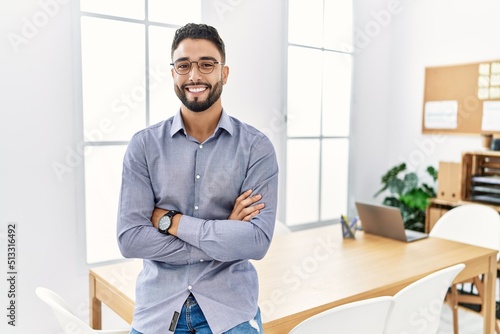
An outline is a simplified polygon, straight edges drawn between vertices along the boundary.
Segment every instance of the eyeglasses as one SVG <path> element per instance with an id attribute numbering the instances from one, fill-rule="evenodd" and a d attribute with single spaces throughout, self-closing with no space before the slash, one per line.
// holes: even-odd
<path id="1" fill-rule="evenodd" d="M 178 60 L 170 64 L 170 65 L 174 67 L 175 72 L 181 75 L 186 75 L 191 71 L 193 63 L 197 64 L 199 71 L 204 74 L 209 74 L 213 72 L 216 64 L 218 64 L 222 66 L 224 63 L 216 61 L 210 60 L 201 59 L 197 61 L 182 60 Z"/>

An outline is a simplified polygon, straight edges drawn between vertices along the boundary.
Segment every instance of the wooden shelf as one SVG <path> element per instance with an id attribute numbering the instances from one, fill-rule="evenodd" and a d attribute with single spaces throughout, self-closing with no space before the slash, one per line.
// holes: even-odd
<path id="1" fill-rule="evenodd" d="M 462 174 L 461 191 L 461 199 L 464 200 L 488 204 L 495 206 L 500 206 L 500 151 L 477 151 L 475 152 L 463 152 L 462 157 L 461 170 Z"/>
<path id="2" fill-rule="evenodd" d="M 489 201 L 479 201 L 475 200 L 473 195 L 475 187 L 473 181 L 474 176 L 498 177 L 500 181 L 500 151 L 483 150 L 485 151 L 470 151 L 462 153 L 462 159 L 460 164 L 441 162 L 438 173 L 438 197 L 431 199 L 426 212 L 425 231 L 428 233 L 440 217 L 446 212 L 454 207 L 466 204 L 475 203 L 486 205 L 491 207 L 500 213 L 500 203 L 496 203 Z M 500 183 L 499 186 L 491 186 L 496 190 L 500 190 Z M 458 192 L 460 194 L 456 198 L 452 195 Z M 497 195 L 500 201 L 500 194 L 493 194 L 496 198 Z"/>

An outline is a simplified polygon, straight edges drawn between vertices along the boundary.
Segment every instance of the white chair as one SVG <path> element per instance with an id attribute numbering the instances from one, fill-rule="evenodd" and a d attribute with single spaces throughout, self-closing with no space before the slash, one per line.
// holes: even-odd
<path id="1" fill-rule="evenodd" d="M 433 334 L 437 333 L 439 327 L 442 309 L 447 291 L 451 284 L 458 274 L 466 266 L 463 264 L 459 264 L 454 266 L 443 269 L 428 275 L 407 286 L 394 295 L 394 305 L 388 318 L 386 328 L 383 334 L 415 334 L 419 333 Z"/>
<path id="2" fill-rule="evenodd" d="M 388 296 L 377 297 L 350 303 L 338 306 L 315 315 L 301 322 L 288 333 L 291 334 L 333 333 L 350 333 L 354 334 L 359 333 L 382 334 L 384 329 L 387 317 L 393 304 L 392 298 Z"/>
<path id="3" fill-rule="evenodd" d="M 98 333 L 117 334 L 129 334 L 131 330 L 93 330 L 90 326 L 74 315 L 69 306 L 58 294 L 51 290 L 39 286 L 35 291 L 37 296 L 43 301 L 50 306 L 65 334 L 73 334 L 77 333 L 82 334 L 94 334 Z"/>
<path id="4" fill-rule="evenodd" d="M 465 204 L 454 208 L 446 212 L 436 223 L 430 232 L 431 236 L 498 250 L 500 249 L 500 216 L 498 212 L 489 206 L 478 204 Z M 482 305 L 483 286 L 481 277 L 476 277 L 473 279 L 462 283 L 473 283 L 478 291 L 478 296 L 468 296 L 458 294 L 457 285 L 452 285 L 451 291 L 448 295 L 448 301 L 451 305 L 453 316 L 453 321 L 454 333 L 458 334 L 458 302 L 464 302 L 475 304 Z M 495 330 L 497 334 L 500 334 L 500 330 L 497 322 L 495 322 Z M 499 254 L 497 254 L 497 261 L 499 258 Z"/>

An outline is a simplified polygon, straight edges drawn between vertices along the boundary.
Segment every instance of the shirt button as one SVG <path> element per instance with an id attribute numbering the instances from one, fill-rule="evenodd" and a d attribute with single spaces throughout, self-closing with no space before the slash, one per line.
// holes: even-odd
<path id="1" fill-rule="evenodd" d="M 202 149 L 203 147 L 202 143 L 201 145 L 200 143 L 199 148 Z"/>
<path id="2" fill-rule="evenodd" d="M 192 291 L 190 290 L 192 290 L 192 286 L 190 284 L 188 287 L 188 290 Z"/>
<path id="3" fill-rule="evenodd" d="M 200 208 L 197 206 L 195 206 L 194 209 L 197 210 Z"/>
<path id="4" fill-rule="evenodd" d="M 196 175 L 196 179 L 200 179 L 201 176 L 200 175 Z"/>

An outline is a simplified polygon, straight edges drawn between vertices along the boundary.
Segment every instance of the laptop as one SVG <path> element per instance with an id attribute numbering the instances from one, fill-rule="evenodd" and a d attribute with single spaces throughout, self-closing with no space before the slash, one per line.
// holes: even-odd
<path id="1" fill-rule="evenodd" d="M 356 207 L 364 232 L 373 234 L 405 242 L 410 242 L 422 239 L 427 238 L 428 234 L 421 232 L 405 229 L 404 222 L 400 210 L 394 207 L 376 204 L 359 202 L 355 202 Z"/>

